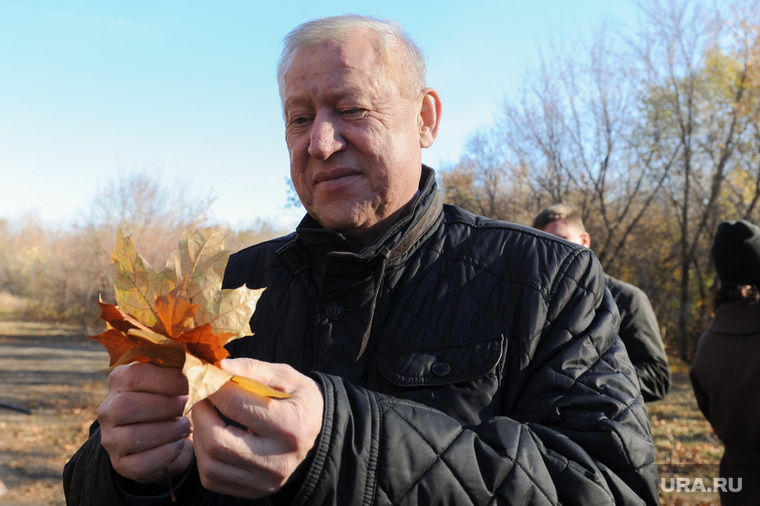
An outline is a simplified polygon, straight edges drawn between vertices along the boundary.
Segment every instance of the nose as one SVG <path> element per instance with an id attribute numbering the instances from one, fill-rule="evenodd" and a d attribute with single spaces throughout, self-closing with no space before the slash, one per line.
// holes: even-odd
<path id="1" fill-rule="evenodd" d="M 333 118 L 322 115 L 317 115 L 312 123 L 310 142 L 308 150 L 310 156 L 316 159 L 322 160 L 326 160 L 334 153 L 343 149 L 344 142 L 337 129 L 336 122 Z"/>

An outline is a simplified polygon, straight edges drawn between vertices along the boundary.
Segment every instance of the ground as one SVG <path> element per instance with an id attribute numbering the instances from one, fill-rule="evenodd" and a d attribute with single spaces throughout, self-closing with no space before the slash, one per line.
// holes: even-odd
<path id="1" fill-rule="evenodd" d="M 109 357 L 100 344 L 87 337 L 88 332 L 77 326 L 27 321 L 0 312 L 0 402 L 31 410 L 31 415 L 0 408 L 0 478 L 9 490 L 0 499 L 0 504 L 54 506 L 65 504 L 61 476 L 63 466 L 87 436 L 87 430 L 106 391 L 106 371 Z M 705 485 L 709 486 L 713 477 L 717 477 L 717 465 L 723 448 L 698 410 L 688 380 L 687 366 L 673 359 L 673 384 L 671 392 L 665 400 L 648 404 L 661 482 L 660 501 L 662 505 L 700 505 L 719 504 L 717 494 L 693 491 L 696 476 L 705 476 Z M 670 479 L 689 478 L 690 491 L 674 489 Z M 103 329 L 96 329 L 88 333 L 93 334 Z"/>
<path id="2" fill-rule="evenodd" d="M 702 478 L 705 489 L 713 484 L 713 479 L 719 477 L 718 470 L 720 458 L 723 452 L 723 446 L 697 407 L 688 374 L 688 366 L 677 359 L 671 357 L 672 382 L 669 394 L 663 400 L 647 403 L 654 441 L 660 481 L 660 504 L 678 506 L 720 505 L 718 494 L 714 492 L 702 492 L 697 485 L 696 478 Z M 689 479 L 679 492 L 677 484 L 679 479 Z M 685 490 L 688 485 L 689 491 Z"/>
<path id="3" fill-rule="evenodd" d="M 29 410 L 30 415 L 0 407 L 0 478 L 7 486 L 7 493 L 0 497 L 0 504 L 29 505 L 65 505 L 61 476 L 62 467 L 86 437 L 89 425 L 94 418 L 97 407 L 106 392 L 108 356 L 100 344 L 88 338 L 82 328 L 69 325 L 21 321 L 2 318 L 0 325 L 0 402 Z"/>

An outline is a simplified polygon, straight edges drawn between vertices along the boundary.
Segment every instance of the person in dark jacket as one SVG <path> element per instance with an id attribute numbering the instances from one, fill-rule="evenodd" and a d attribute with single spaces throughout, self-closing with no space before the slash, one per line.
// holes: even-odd
<path id="1" fill-rule="evenodd" d="M 179 371 L 139 363 L 121 367 L 110 373 L 108 395 L 100 407 L 89 438 L 63 469 L 68 505 L 169 504 L 168 477 L 179 504 L 240 505 L 306 504 L 310 505 L 657 504 L 657 475 L 649 422 L 633 368 L 616 333 L 618 313 L 593 253 L 523 226 L 486 219 L 442 203 L 433 170 L 421 163 L 421 151 L 435 140 L 441 115 L 441 98 L 425 84 L 424 57 L 396 23 L 349 15 L 306 22 L 288 35 L 278 71 L 293 184 L 308 213 L 292 234 L 255 245 L 230 256 L 222 287 L 263 289 L 251 321 L 252 336 L 233 341 L 224 368 L 291 394 L 287 399 L 262 399 L 230 383 L 191 410 L 192 426 L 182 412 L 187 387 Z"/>
<path id="2" fill-rule="evenodd" d="M 720 285 L 715 293 L 714 316 L 709 327 L 701 337 L 691 365 L 690 376 L 698 406 L 725 446 L 720 465 L 720 474 L 726 485 L 719 490 L 722 505 L 760 505 L 760 399 L 757 388 L 760 383 L 760 369 L 757 365 L 760 354 L 760 227 L 744 220 L 722 222 L 717 228 L 712 248 L 712 254 Z"/>
<path id="3" fill-rule="evenodd" d="M 605 274 L 605 283 L 616 303 L 620 314 L 620 324 L 619 333 L 637 373 L 640 386 L 645 402 L 660 400 L 668 394 L 671 380 L 671 372 L 656 316 L 648 297 L 640 288 Z M 578 214 L 568 204 L 555 204 L 544 209 L 534 218 L 533 227 L 552 234 L 589 249 L 591 238 Z"/>

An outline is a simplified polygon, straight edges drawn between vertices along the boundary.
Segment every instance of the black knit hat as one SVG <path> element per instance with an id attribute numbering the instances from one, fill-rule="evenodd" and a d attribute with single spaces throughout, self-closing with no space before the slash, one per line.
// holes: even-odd
<path id="1" fill-rule="evenodd" d="M 715 236 L 712 248 L 712 253 L 718 275 L 723 286 L 749 285 L 760 285 L 760 227 L 744 220 L 726 221 L 719 224 Z"/>

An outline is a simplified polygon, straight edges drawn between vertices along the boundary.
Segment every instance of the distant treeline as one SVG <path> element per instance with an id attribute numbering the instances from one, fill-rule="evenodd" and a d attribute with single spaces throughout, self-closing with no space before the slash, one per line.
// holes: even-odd
<path id="1" fill-rule="evenodd" d="M 78 321 L 85 325 L 97 324 L 100 312 L 97 302 L 100 297 L 106 302 L 114 302 L 111 257 L 119 230 L 132 235 L 136 250 L 155 268 L 162 269 L 169 255 L 176 248 L 183 231 L 212 226 L 226 235 L 225 247 L 231 252 L 285 232 L 259 220 L 250 229 L 236 230 L 215 223 L 209 218 L 213 197 L 192 197 L 182 188 L 169 188 L 161 183 L 160 178 L 140 173 L 129 174 L 108 186 L 108 190 L 96 197 L 80 222 L 63 227 L 46 225 L 33 218 L 12 222 L 0 218 L 0 291 L 24 300 L 26 310 L 33 317 Z"/>

